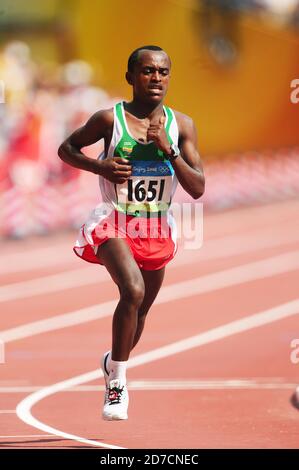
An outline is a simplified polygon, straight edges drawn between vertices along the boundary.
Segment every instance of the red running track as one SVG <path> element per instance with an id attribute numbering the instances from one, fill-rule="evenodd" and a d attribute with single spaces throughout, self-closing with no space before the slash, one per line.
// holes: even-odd
<path id="1" fill-rule="evenodd" d="M 180 249 L 175 261 L 169 265 L 163 289 L 149 315 L 143 337 L 133 353 L 128 375 L 130 395 L 129 420 L 124 422 L 105 422 L 101 420 L 103 380 L 97 372 L 101 355 L 109 346 L 113 303 L 117 297 L 117 291 L 102 267 L 85 264 L 71 253 L 75 234 L 66 234 L 17 242 L 3 242 L 0 258 L 0 338 L 5 340 L 5 364 L 0 364 L 0 440 L 2 448 L 73 448 L 77 447 L 170 448 L 297 448 L 299 443 L 298 410 L 294 403 L 294 393 L 299 381 L 299 363 L 291 360 L 291 341 L 299 337 L 298 323 L 299 305 L 298 279 L 299 269 L 299 201 L 289 201 L 283 203 L 235 210 L 205 216 L 204 246 L 198 251 Z"/>

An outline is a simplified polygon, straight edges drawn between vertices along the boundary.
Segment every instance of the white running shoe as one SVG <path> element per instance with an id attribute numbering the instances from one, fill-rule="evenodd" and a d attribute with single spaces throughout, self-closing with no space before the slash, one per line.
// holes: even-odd
<path id="1" fill-rule="evenodd" d="M 102 369 L 105 381 L 106 388 L 110 387 L 109 386 L 109 372 L 107 362 L 108 356 L 110 352 L 111 351 L 107 351 L 103 356 L 101 362 L 101 369 Z"/>
<path id="2" fill-rule="evenodd" d="M 108 351 L 102 356 L 101 363 L 101 368 L 104 376 L 105 384 L 104 403 L 103 407 L 104 405 L 104 408 L 106 404 L 110 402 L 108 401 L 109 391 L 109 371 L 107 365 L 107 361 L 110 351 Z"/>
<path id="3" fill-rule="evenodd" d="M 127 411 L 128 409 L 129 399 L 128 392 L 126 384 L 122 385 L 119 379 L 113 379 L 115 380 L 110 380 L 108 388 L 108 393 L 105 394 L 105 398 L 102 416 L 104 420 L 109 420 L 107 421 L 116 420 L 124 420 L 128 419 L 128 415 Z"/>

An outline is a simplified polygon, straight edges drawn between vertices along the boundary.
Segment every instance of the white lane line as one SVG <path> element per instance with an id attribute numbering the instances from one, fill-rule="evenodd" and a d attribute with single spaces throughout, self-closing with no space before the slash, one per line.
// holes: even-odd
<path id="1" fill-rule="evenodd" d="M 52 386 L 44 388 L 27 397 L 17 405 L 16 412 L 18 417 L 23 421 L 45 432 L 54 434 L 64 438 L 81 442 L 85 444 L 103 448 L 116 449 L 124 449 L 121 447 L 83 438 L 82 437 L 60 431 L 56 432 L 56 429 L 41 422 L 32 416 L 30 411 L 32 406 L 36 403 L 49 395 L 48 392 L 49 388 L 52 390 L 50 394 L 56 393 L 59 389 L 61 382 Z M 101 371 L 97 370 L 92 373 L 83 374 L 79 376 L 83 383 L 93 380 L 101 375 Z M 78 376 L 73 379 L 67 380 L 62 383 L 65 383 L 67 388 L 70 388 L 77 384 Z M 100 409 L 98 419 L 100 420 Z M 92 379 L 89 379 L 91 375 Z"/>
<path id="2" fill-rule="evenodd" d="M 256 280 L 262 279 L 287 272 L 299 270 L 299 251 L 292 251 L 280 255 L 228 269 L 189 280 L 162 287 L 155 302 L 155 305 L 160 304 L 217 290 Z M 25 324 L 8 330 L 0 331 L 0 338 L 4 343 L 59 329 L 92 321 L 112 315 L 118 301 L 113 300 L 67 313 L 42 320 Z"/>
<path id="3" fill-rule="evenodd" d="M 297 299 L 280 305 L 253 315 L 234 321 L 199 334 L 150 351 L 131 358 L 128 363 L 128 368 L 134 367 L 155 361 L 201 346 L 256 328 L 278 321 L 299 313 L 299 298 Z M 62 381 L 35 392 L 27 397 L 18 404 L 16 410 L 18 417 L 27 424 L 48 433 L 52 433 L 58 436 L 78 441 L 87 444 L 101 447 L 116 448 L 104 443 L 86 439 L 72 434 L 66 433 L 58 429 L 49 426 L 36 419 L 31 413 L 31 408 L 36 404 L 45 398 L 62 391 L 97 379 L 103 375 L 99 369 Z"/>
<path id="4" fill-rule="evenodd" d="M 42 277 L 42 278 L 19 282 L 0 286 L 0 302 L 6 302 L 12 300 L 28 298 L 33 296 L 67 290 L 73 288 L 87 285 L 98 284 L 98 283 L 111 280 L 108 273 L 105 269 L 99 270 L 96 274 L 92 267 L 83 267 L 78 269 Z"/>
<path id="5" fill-rule="evenodd" d="M 25 324 L 11 329 L 0 332 L 0 339 L 5 343 L 17 340 L 55 330 L 85 323 L 112 315 L 118 301 L 114 300 L 81 309 L 65 314 L 52 317 L 42 320 Z"/>
<path id="6" fill-rule="evenodd" d="M 141 390 L 145 391 L 176 390 L 199 390 L 230 389 L 279 389 L 292 389 L 296 388 L 298 384 L 294 382 L 289 382 L 284 379 L 267 377 L 262 379 L 237 379 L 233 378 L 229 379 L 207 379 L 203 380 L 193 379 L 193 380 L 182 378 L 183 379 L 163 380 L 158 379 L 156 380 L 138 380 L 128 381 L 128 386 L 131 391 L 137 391 Z M 0 393 L 18 394 L 21 393 L 30 393 L 42 390 L 46 386 L 38 386 L 16 387 L 0 387 Z M 62 390 L 61 393 L 86 392 L 101 392 L 105 390 L 105 385 L 79 385 L 74 387 Z M 13 410 L 11 412 L 15 413 L 17 411 Z"/>
<path id="7" fill-rule="evenodd" d="M 0 389 L 0 393 L 26 393 L 35 391 L 39 390 L 45 386 L 1 386 Z"/>
<path id="8" fill-rule="evenodd" d="M 184 379 L 178 380 L 167 380 L 161 381 L 159 380 L 153 381 L 144 380 L 132 381 L 128 381 L 128 386 L 130 390 L 139 391 L 167 391 L 172 390 L 176 391 L 183 390 L 187 391 L 192 390 L 223 390 L 227 389 L 236 390 L 244 389 L 248 390 L 275 389 L 294 389 L 297 385 L 297 383 L 287 382 L 276 382 L 275 379 L 267 378 L 267 382 L 264 380 L 261 381 L 248 379 L 226 379 L 188 380 Z M 92 386 L 82 386 L 82 385 L 70 390 L 71 391 L 96 392 L 100 391 L 99 389 L 104 391 L 105 387 L 104 386 L 100 387 Z"/>
<path id="9" fill-rule="evenodd" d="M 21 272 L 27 272 L 36 269 L 62 265 L 69 263 L 73 264 L 77 261 L 66 243 L 59 245 L 54 244 L 53 246 L 31 250 L 27 250 L 24 246 L 25 251 L 18 253 L 16 252 L 2 255 L 0 258 L 0 274 L 16 273 Z"/>
<path id="10" fill-rule="evenodd" d="M 198 262 L 214 259 L 221 259 L 237 255 L 249 253 L 266 248 L 281 246 L 298 241 L 298 231 L 294 229 L 289 234 L 282 230 L 274 232 L 269 229 L 239 236 L 228 236 L 218 239 L 208 240 L 200 250 L 185 250 L 181 249 L 174 260 L 169 264 L 168 269 L 176 268 L 198 260 Z M 26 281 L 11 283 L 0 286 L 0 302 L 5 302 L 22 298 L 26 298 L 44 294 L 62 291 L 78 287 L 95 284 L 110 280 L 109 273 L 103 268 L 95 271 L 95 266 L 88 266 L 53 274 Z"/>
<path id="11" fill-rule="evenodd" d="M 286 232 L 285 227 L 274 227 L 271 229 L 268 228 L 264 229 L 245 233 L 247 234 L 225 236 L 220 239 L 213 239 L 206 241 L 200 251 L 200 260 L 223 259 L 238 255 L 250 253 L 264 249 L 279 247 L 298 241 L 299 224 L 296 224 L 291 231 Z"/>
<path id="12" fill-rule="evenodd" d="M 53 437 L 53 434 L 36 434 L 34 435 L 10 435 L 0 436 L 0 439 L 15 438 L 34 438 L 49 437 Z"/>

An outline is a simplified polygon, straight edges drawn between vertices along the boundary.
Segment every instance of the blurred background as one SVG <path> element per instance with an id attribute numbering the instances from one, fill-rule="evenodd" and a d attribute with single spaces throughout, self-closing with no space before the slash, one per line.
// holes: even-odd
<path id="1" fill-rule="evenodd" d="M 128 56 L 136 48 L 146 44 L 156 44 L 168 51 L 173 63 L 171 84 L 166 104 L 191 116 L 195 121 L 199 135 L 199 147 L 206 173 L 207 187 L 203 200 L 206 211 L 217 211 L 243 205 L 259 204 L 299 197 L 299 103 L 291 102 L 292 81 L 299 78 L 299 0 L 154 0 L 149 4 L 135 0 L 109 2 L 102 0 L 45 0 L 41 3 L 35 0 L 1 0 L 0 11 L 0 237 L 18 239 L 78 228 L 96 203 L 100 201 L 97 176 L 66 166 L 57 156 L 57 148 L 66 136 L 82 124 L 97 110 L 109 107 L 121 99 L 130 99 L 131 91 L 124 78 Z M 104 147 L 100 142 L 84 150 L 90 156 L 96 157 Z M 183 190 L 178 189 L 176 200 L 189 200 Z"/>

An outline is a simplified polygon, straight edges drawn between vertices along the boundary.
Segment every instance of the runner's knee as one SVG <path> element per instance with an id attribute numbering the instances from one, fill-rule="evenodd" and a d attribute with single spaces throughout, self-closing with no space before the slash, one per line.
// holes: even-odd
<path id="1" fill-rule="evenodd" d="M 129 281 L 127 282 L 122 286 L 120 288 L 121 299 L 137 307 L 139 307 L 142 303 L 145 293 L 145 289 L 144 284 L 141 279 L 140 281 L 131 282 Z"/>

